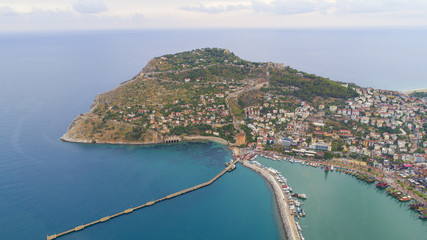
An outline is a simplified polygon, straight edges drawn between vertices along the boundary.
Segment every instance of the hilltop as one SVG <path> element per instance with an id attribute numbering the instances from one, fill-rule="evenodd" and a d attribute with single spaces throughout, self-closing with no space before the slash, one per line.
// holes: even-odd
<path id="1" fill-rule="evenodd" d="M 278 63 L 262 63 L 243 60 L 227 49 L 205 48 L 153 58 L 135 77 L 121 84 L 115 89 L 97 96 L 88 113 L 77 116 L 61 139 L 65 141 L 89 143 L 144 144 L 183 140 L 203 136 L 208 139 L 216 139 L 225 143 L 234 143 L 236 133 L 248 130 L 241 125 L 247 116 L 248 107 L 262 104 L 266 98 L 273 95 L 278 98 L 279 105 L 286 109 L 292 109 L 303 101 L 316 105 L 324 103 L 343 102 L 349 98 L 359 96 L 354 89 L 358 86 L 339 83 L 325 78 L 299 71 Z"/>

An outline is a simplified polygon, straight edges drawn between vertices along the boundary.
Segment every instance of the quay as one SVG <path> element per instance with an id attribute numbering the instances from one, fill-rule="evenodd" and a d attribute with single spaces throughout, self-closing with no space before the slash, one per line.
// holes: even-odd
<path id="1" fill-rule="evenodd" d="M 275 179 L 272 174 L 265 170 L 259 167 L 254 164 L 249 163 L 248 159 L 243 158 L 241 162 L 243 166 L 244 166 L 256 172 L 266 179 L 270 184 L 273 190 L 275 198 L 279 212 L 282 222 L 282 226 L 285 231 L 286 237 L 287 240 L 302 240 L 304 239 L 298 230 L 297 225 L 299 228 L 298 224 L 292 216 L 292 214 L 290 211 L 287 199 L 284 192 L 279 184 Z"/>
<path id="2" fill-rule="evenodd" d="M 272 175 L 265 170 L 254 165 L 249 163 L 248 161 L 242 161 L 242 163 L 245 167 L 249 168 L 258 173 L 266 179 L 270 184 L 273 190 L 279 211 L 281 217 L 284 230 L 288 240 L 301 240 L 300 235 L 296 226 L 296 223 L 290 212 L 286 197 L 285 197 L 284 193 L 279 185 Z"/>
<path id="3" fill-rule="evenodd" d="M 223 175 L 228 171 L 234 169 L 236 163 L 240 160 L 237 158 L 222 171 L 210 180 L 201 184 L 179 191 L 168 195 L 162 198 L 156 200 L 150 201 L 144 204 L 131 208 L 125 210 L 121 212 L 117 213 L 113 215 L 103 217 L 98 220 L 91 222 L 87 224 L 81 225 L 66 231 L 60 233 L 47 236 L 47 240 L 52 240 L 71 233 L 79 231 L 91 226 L 101 223 L 105 222 L 113 218 L 123 215 L 131 213 L 136 210 L 146 207 L 151 206 L 159 202 L 176 197 L 207 186 L 211 184 Z"/>

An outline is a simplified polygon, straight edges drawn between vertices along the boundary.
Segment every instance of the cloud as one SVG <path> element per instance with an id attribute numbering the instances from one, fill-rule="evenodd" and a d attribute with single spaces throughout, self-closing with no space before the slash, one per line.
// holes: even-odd
<path id="1" fill-rule="evenodd" d="M 147 25 L 148 19 L 145 18 L 143 14 L 135 12 L 126 16 L 110 15 L 84 14 L 79 14 L 71 10 L 46 10 L 34 8 L 29 12 L 17 12 L 9 8 L 0 7 L 0 32 L 42 31 L 62 30 L 111 29 L 132 29 Z"/>
<path id="2" fill-rule="evenodd" d="M 19 14 L 15 12 L 12 8 L 8 7 L 0 7 L 0 16 L 4 16 L 9 17 L 17 16 Z"/>
<path id="3" fill-rule="evenodd" d="M 375 13 L 393 12 L 410 11 L 414 11 L 422 9 L 426 10 L 427 5 L 427 1 L 418 0 L 414 0 L 410 1 L 406 0 L 356 0 L 358 1 L 350 0 L 337 0 L 334 5 L 339 13 Z"/>
<path id="4" fill-rule="evenodd" d="M 254 11 L 268 12 L 272 12 L 281 15 L 299 14 L 319 11 L 324 10 L 325 6 L 323 6 L 325 1 L 321 1 L 299 0 L 277 0 L 267 3 L 265 1 L 253 0 L 252 3 L 252 7 Z"/>
<path id="5" fill-rule="evenodd" d="M 287 15 L 309 13 L 315 12 L 328 13 L 343 13 L 348 14 L 371 13 L 389 13 L 407 11 L 427 10 L 427 1 L 423 0 L 410 0 L 412 1 L 404 0 L 275 0 L 266 2 L 265 0 L 251 0 L 252 9 L 256 12 L 271 12 L 280 15 Z"/>
<path id="6" fill-rule="evenodd" d="M 106 5 L 103 1 L 104 0 L 78 0 L 77 2 L 73 4 L 73 6 L 74 10 L 80 13 L 87 14 L 94 14 L 103 12 L 108 11 L 108 9 Z"/>
<path id="7" fill-rule="evenodd" d="M 202 4 L 198 6 L 186 6 L 181 8 L 181 9 L 189 11 L 201 12 L 214 14 L 217 13 L 227 12 L 241 10 L 247 9 L 251 9 L 250 5 L 236 4 L 228 4 L 226 5 L 222 4 L 214 6 L 202 5 Z"/>

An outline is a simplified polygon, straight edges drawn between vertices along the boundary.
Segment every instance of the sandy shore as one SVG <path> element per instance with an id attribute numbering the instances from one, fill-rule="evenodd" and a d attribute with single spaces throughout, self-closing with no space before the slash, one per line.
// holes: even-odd
<path id="1" fill-rule="evenodd" d="M 242 161 L 242 164 L 246 167 L 251 169 L 259 174 L 267 180 L 270 184 L 273 190 L 275 196 L 276 202 L 282 222 L 282 226 L 285 231 L 286 235 L 286 239 L 291 240 L 299 240 L 300 238 L 295 223 L 294 219 L 290 212 L 288 204 L 287 199 L 279 184 L 270 173 L 263 169 L 253 164 L 251 164 L 247 161 Z"/>
<path id="2" fill-rule="evenodd" d="M 208 136 L 195 135 L 192 135 L 188 136 L 184 136 L 182 140 L 185 141 L 212 141 L 225 145 L 230 145 L 230 143 L 224 139 L 218 137 Z"/>

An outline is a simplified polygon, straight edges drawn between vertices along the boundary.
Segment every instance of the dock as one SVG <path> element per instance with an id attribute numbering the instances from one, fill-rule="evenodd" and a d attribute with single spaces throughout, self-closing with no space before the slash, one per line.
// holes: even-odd
<path id="1" fill-rule="evenodd" d="M 179 191 L 168 195 L 162 198 L 156 200 L 150 201 L 144 204 L 131 208 L 125 210 L 121 212 L 108 216 L 103 217 L 98 220 L 82 225 L 76 227 L 60 233 L 47 236 L 47 240 L 57 239 L 62 236 L 75 232 L 80 231 L 88 227 L 108 221 L 112 219 L 123 215 L 132 213 L 133 211 L 138 210 L 142 208 L 151 206 L 162 201 L 177 197 L 195 190 L 208 186 L 214 182 L 218 179 L 228 171 L 235 168 L 235 164 L 240 160 L 236 159 L 229 165 L 223 170 L 210 180 L 201 184 Z"/>

